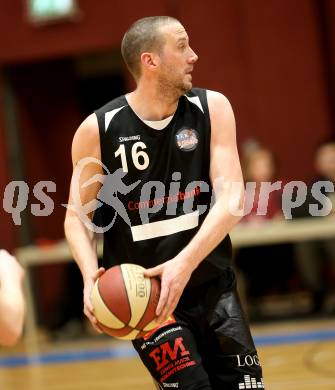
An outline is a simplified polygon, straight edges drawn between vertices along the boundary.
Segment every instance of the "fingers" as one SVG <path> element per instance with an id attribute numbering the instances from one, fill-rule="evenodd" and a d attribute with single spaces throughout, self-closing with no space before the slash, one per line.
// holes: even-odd
<path id="1" fill-rule="evenodd" d="M 95 316 L 94 315 L 94 308 L 91 299 L 91 294 L 93 286 L 97 279 L 101 277 L 105 272 L 105 268 L 101 267 L 99 269 L 95 271 L 92 277 L 85 282 L 84 291 L 84 313 L 89 320 L 91 324 L 96 331 L 100 333 L 102 333 L 102 329 L 100 329 L 99 324 Z"/>
<path id="2" fill-rule="evenodd" d="M 152 277 L 159 276 L 161 279 L 161 287 L 160 296 L 156 310 L 157 322 L 160 323 L 164 322 L 173 312 L 178 302 L 179 298 L 181 294 L 175 284 L 174 277 L 172 276 L 175 269 L 175 267 L 173 267 L 171 262 L 167 262 L 153 268 L 145 270 L 144 276 L 148 277 Z"/>
<path id="3" fill-rule="evenodd" d="M 159 276 L 162 274 L 164 268 L 163 265 L 160 265 L 149 269 L 146 269 L 144 272 L 144 276 L 150 278 L 150 277 Z"/>
<path id="4" fill-rule="evenodd" d="M 90 286 L 86 286 L 84 290 L 84 313 L 89 320 L 94 329 L 100 333 L 101 333 L 101 331 L 98 326 L 98 322 L 94 315 L 94 308 L 91 299 L 90 295 L 92 290 Z"/>
<path id="5" fill-rule="evenodd" d="M 86 308 L 87 309 L 89 313 L 93 314 L 94 309 L 93 306 L 92 301 L 91 303 L 91 298 L 86 296 L 86 295 L 85 293 L 84 300 L 84 308 Z"/>
<path id="6" fill-rule="evenodd" d="M 100 267 L 94 274 L 93 278 L 95 279 L 93 280 L 96 280 L 103 275 L 104 272 L 105 274 L 105 269 L 104 267 Z"/>
<path id="7" fill-rule="evenodd" d="M 94 316 L 92 312 L 85 306 L 84 307 L 84 312 L 93 327 L 97 332 L 102 333 L 102 331 L 99 327 L 99 325 L 97 320 Z"/>
<path id="8" fill-rule="evenodd" d="M 94 315 L 94 309 L 91 300 L 86 297 L 84 299 L 84 313 L 91 323 L 94 329 L 100 333 L 102 333 L 102 331 L 99 327 L 98 322 L 95 316 Z"/>
<path id="9" fill-rule="evenodd" d="M 168 294 L 165 303 L 162 303 L 160 314 L 158 314 L 157 322 L 160 324 L 166 321 L 173 313 L 176 307 L 180 297 L 180 293 L 178 293 L 176 289 L 172 288 L 168 290 Z M 158 310 L 160 308 L 157 308 L 157 312 Z"/>
<path id="10" fill-rule="evenodd" d="M 163 283 L 162 282 L 160 296 L 156 310 L 156 314 L 159 319 L 161 318 L 161 314 L 163 309 L 166 305 L 168 300 L 169 293 L 169 289 L 167 285 Z"/>
<path id="11" fill-rule="evenodd" d="M 94 317 L 93 312 L 84 304 L 84 313 L 88 319 L 92 322 L 95 322 L 93 321 Z"/>

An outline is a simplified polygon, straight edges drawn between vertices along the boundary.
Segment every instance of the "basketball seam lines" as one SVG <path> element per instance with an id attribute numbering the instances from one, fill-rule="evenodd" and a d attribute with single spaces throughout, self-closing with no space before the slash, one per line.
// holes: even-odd
<path id="1" fill-rule="evenodd" d="M 112 330 L 116 330 L 118 331 L 124 329 L 129 326 L 132 316 L 131 308 L 128 295 L 127 289 L 124 281 L 123 276 L 121 265 L 120 264 L 120 269 L 121 273 L 123 286 L 124 286 L 125 294 L 127 298 L 130 315 L 130 319 L 129 322 L 124 322 L 124 327 L 119 329 L 113 328 L 112 328 L 109 326 L 102 324 L 103 325 L 107 328 L 111 329 Z M 100 284 L 98 280 L 97 287 L 98 291 L 101 299 L 110 312 L 117 318 L 122 322 L 123 322 L 114 312 L 107 304 L 100 290 Z"/>
<path id="2" fill-rule="evenodd" d="M 149 299 L 147 304 L 147 308 L 148 307 L 151 301 L 150 299 L 151 299 L 153 292 L 153 286 L 150 280 L 150 294 Z M 142 320 L 146 313 L 146 309 L 145 309 L 140 319 L 137 324 L 138 325 Z M 151 322 L 152 321 L 149 321 L 148 323 L 143 326 L 144 329 L 147 324 Z M 143 331 L 143 329 L 141 330 L 139 331 Z"/>
<path id="3" fill-rule="evenodd" d="M 127 299 L 129 309 L 130 317 L 129 315 L 129 320 L 126 325 L 127 326 L 129 327 L 130 326 L 129 324 L 132 318 L 132 310 L 128 294 L 127 286 L 126 286 L 124 278 L 122 264 L 120 264 L 120 269 L 122 277 L 122 281 Z"/>
<path id="4" fill-rule="evenodd" d="M 108 310 L 117 318 L 119 319 L 118 317 L 113 311 L 107 304 L 100 290 L 100 284 L 98 281 L 97 286 L 97 287 L 99 294 L 100 298 L 103 302 Z M 122 320 L 119 321 L 123 322 Z M 105 324 L 104 326 L 106 326 Z"/>

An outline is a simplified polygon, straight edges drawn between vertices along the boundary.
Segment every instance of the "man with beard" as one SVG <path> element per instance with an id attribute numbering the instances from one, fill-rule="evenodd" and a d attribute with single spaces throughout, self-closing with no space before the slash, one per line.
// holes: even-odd
<path id="1" fill-rule="evenodd" d="M 123 37 L 121 49 L 126 65 L 134 77 L 137 85 L 135 90 L 108 103 L 86 119 L 75 133 L 72 150 L 74 168 L 87 156 L 101 162 L 87 164 L 81 171 L 80 180 L 72 179 L 69 204 L 75 206 L 68 209 L 65 224 L 66 236 L 84 278 L 84 311 L 94 326 L 99 328 L 94 315 L 90 294 L 95 281 L 105 270 L 98 267 L 93 234 L 80 218 L 72 194 L 80 187 L 80 204 L 90 204 L 86 210 L 93 216 L 94 202 L 101 187 L 101 181 L 85 185 L 95 175 L 109 175 L 118 170 L 124 173 L 123 181 L 127 188 L 140 181 L 128 191 L 113 190 L 112 197 L 117 191 L 120 200 L 127 210 L 129 219 L 124 220 L 118 210 L 100 196 L 96 204 L 100 212 L 103 226 L 107 226 L 115 219 L 112 227 L 104 232 L 104 267 L 125 262 L 139 264 L 146 268 L 145 276 L 161 278 L 161 292 L 156 314 L 160 325 L 154 332 L 133 342 L 134 346 L 159 388 L 176 387 L 182 389 L 211 389 L 264 388 L 260 365 L 255 347 L 237 297 L 235 276 L 231 264 L 231 244 L 228 233 L 240 219 L 236 210 L 243 207 L 243 182 L 236 142 L 235 120 L 229 101 L 221 93 L 192 87 L 192 72 L 198 57 L 189 44 L 189 38 L 182 24 L 172 17 L 161 16 L 140 19 L 132 25 Z M 211 201 L 215 189 L 215 202 Z"/>

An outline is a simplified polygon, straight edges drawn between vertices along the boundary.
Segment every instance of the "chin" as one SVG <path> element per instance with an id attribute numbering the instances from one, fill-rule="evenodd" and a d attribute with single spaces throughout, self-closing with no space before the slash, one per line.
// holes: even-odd
<path id="1" fill-rule="evenodd" d="M 193 86 L 192 83 L 193 82 L 184 82 L 183 86 L 183 90 L 184 92 L 185 93 L 191 90 Z"/>

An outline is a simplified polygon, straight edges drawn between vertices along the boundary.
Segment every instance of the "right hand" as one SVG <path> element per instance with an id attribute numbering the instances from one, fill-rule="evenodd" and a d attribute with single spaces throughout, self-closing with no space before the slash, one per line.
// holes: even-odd
<path id="1" fill-rule="evenodd" d="M 99 326 L 97 320 L 94 315 L 94 310 L 91 299 L 91 295 L 93 287 L 97 279 L 105 272 L 105 268 L 101 267 L 99 269 L 94 272 L 92 276 L 84 281 L 84 313 L 90 321 L 92 325 L 97 332 L 102 333 L 102 331 Z"/>

